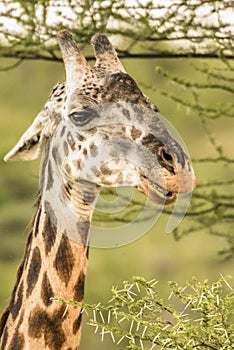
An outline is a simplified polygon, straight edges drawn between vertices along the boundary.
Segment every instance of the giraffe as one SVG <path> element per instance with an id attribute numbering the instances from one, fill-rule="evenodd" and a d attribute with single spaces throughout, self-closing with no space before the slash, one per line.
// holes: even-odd
<path id="1" fill-rule="evenodd" d="M 20 160 L 24 161 L 38 158 L 43 148 L 44 154 L 40 173 L 39 192 L 37 208 L 22 261 L 18 268 L 15 284 L 9 305 L 3 313 L 0 322 L 0 350 L 76 350 L 80 344 L 82 311 L 81 307 L 66 306 L 50 299 L 54 296 L 77 301 L 82 303 L 84 296 L 84 287 L 87 270 L 89 243 L 89 228 L 96 201 L 101 188 L 106 187 L 130 186 L 136 187 L 155 203 L 173 203 L 178 193 L 191 192 L 195 186 L 195 175 L 189 159 L 180 145 L 171 136 L 157 114 L 158 109 L 141 91 L 135 82 L 126 72 L 108 38 L 103 34 L 97 34 L 92 39 L 96 57 L 96 63 L 92 68 L 83 56 L 71 34 L 65 30 L 58 32 L 58 42 L 60 46 L 66 71 L 66 82 L 55 85 L 48 100 L 41 111 L 13 149 L 4 157 L 6 161 Z"/>

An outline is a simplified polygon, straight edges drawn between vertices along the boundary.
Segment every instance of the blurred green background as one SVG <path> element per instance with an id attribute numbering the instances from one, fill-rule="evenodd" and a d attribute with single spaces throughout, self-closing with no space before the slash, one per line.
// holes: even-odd
<path id="1" fill-rule="evenodd" d="M 40 61 L 25 61 L 17 68 L 4 72 L 0 72 L 0 312 L 8 303 L 15 279 L 16 270 L 22 256 L 34 209 L 38 187 L 39 161 L 19 163 L 3 163 L 3 157 L 16 143 L 21 135 L 30 124 L 45 102 L 54 84 L 65 79 L 63 64 Z M 162 214 L 159 220 L 150 231 L 137 241 L 119 248 L 109 249 L 99 249 L 91 248 L 85 298 L 86 303 L 107 302 L 111 295 L 110 290 L 113 285 L 120 285 L 122 281 L 128 279 L 133 275 L 142 275 L 148 279 L 154 278 L 159 280 L 158 288 L 163 298 L 169 294 L 168 279 L 181 283 L 193 276 L 211 281 L 218 279 L 220 275 L 233 274 L 233 259 L 223 260 L 218 256 L 218 251 L 226 248 L 226 241 L 222 238 L 209 235 L 202 231 L 187 235 L 181 241 L 176 241 L 171 234 L 165 234 L 165 226 L 168 220 L 168 215 Z M 193 67 L 194 60 L 190 59 L 138 60 L 123 60 L 124 66 L 130 75 L 136 80 L 143 90 L 158 106 L 161 112 L 177 129 L 186 144 L 192 158 L 208 157 L 214 155 L 214 149 L 207 136 L 196 113 L 181 105 L 161 95 L 160 91 L 164 90 L 176 94 L 178 87 L 170 83 L 155 71 L 155 66 L 161 66 L 179 75 L 184 79 L 196 81 L 203 79 Z M 232 176 L 230 168 L 223 165 L 194 163 L 198 184 L 207 182 L 211 179 L 228 179 Z M 232 151 L 232 133 L 230 120 L 223 118 L 219 118 L 212 123 L 211 127 L 217 142 L 224 147 L 226 154 L 230 155 Z M 89 319 L 84 316 L 82 343 L 80 349 L 115 349 L 116 347 L 107 336 L 105 342 L 101 343 L 101 336 L 93 334 L 93 329 L 85 324 Z M 220 90 L 205 90 L 202 97 L 212 105 L 218 101 L 230 102 L 232 96 L 228 94 L 224 95 Z M 14 63 L 12 59 L 0 59 L 0 67 L 5 67 Z M 191 91 L 187 89 L 178 90 L 178 96 L 191 97 Z M 211 69 L 219 64 L 218 60 L 205 60 Z M 185 230 L 188 223 L 186 218 L 182 223 Z M 196 64 L 201 64 L 205 62 L 196 60 Z"/>

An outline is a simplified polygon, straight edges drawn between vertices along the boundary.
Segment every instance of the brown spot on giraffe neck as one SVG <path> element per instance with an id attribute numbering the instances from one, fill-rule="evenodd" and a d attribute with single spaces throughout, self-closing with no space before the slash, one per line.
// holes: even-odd
<path id="1" fill-rule="evenodd" d="M 50 282 L 47 276 L 47 275 L 46 271 L 43 276 L 43 278 L 41 288 L 41 297 L 43 302 L 47 307 L 52 304 L 52 300 L 51 299 L 54 295 L 53 290 L 51 286 Z"/>
<path id="2" fill-rule="evenodd" d="M 24 340 L 24 335 L 17 330 L 13 336 L 12 340 L 9 347 L 8 346 L 8 350 L 22 350 L 24 349 L 25 339 Z"/>
<path id="3" fill-rule="evenodd" d="M 19 313 L 20 309 L 22 305 L 23 295 L 23 282 L 20 283 L 18 290 L 16 294 L 14 303 L 11 308 L 11 312 L 13 320 L 15 320 Z"/>
<path id="4" fill-rule="evenodd" d="M 42 233 L 44 241 L 45 248 L 45 252 L 46 256 L 48 255 L 54 245 L 56 238 L 56 228 L 54 224 L 55 223 L 52 223 L 50 218 L 47 214 L 44 223 L 44 227 Z"/>
<path id="5" fill-rule="evenodd" d="M 11 342 L 8 348 L 8 350 L 24 350 L 25 341 L 24 334 L 20 332 L 19 333 L 19 328 L 22 322 L 23 318 L 23 314 L 22 314 L 16 327 L 13 334 Z M 4 347 L 3 350 L 5 350 Z"/>
<path id="6" fill-rule="evenodd" d="M 63 283 L 64 282 L 67 285 L 70 280 L 75 262 L 75 257 L 74 259 L 73 253 L 70 242 L 68 237 L 64 235 L 62 235 L 62 236 L 53 265 L 57 272 L 59 277 Z"/>
<path id="7" fill-rule="evenodd" d="M 79 330 L 81 325 L 82 318 L 82 316 L 81 312 L 75 321 L 74 320 L 73 327 L 73 332 L 74 336 Z"/>
<path id="8" fill-rule="evenodd" d="M 50 349 L 57 350 L 61 350 L 62 346 L 66 339 L 64 332 L 62 328 L 63 320 L 63 316 L 66 306 L 62 305 L 57 311 L 50 315 L 46 311 L 42 310 L 39 306 L 36 306 L 34 310 L 30 313 L 29 320 L 29 337 L 36 338 L 43 337 L 44 339 L 45 346 Z"/>
<path id="9" fill-rule="evenodd" d="M 77 281 L 74 290 L 75 288 L 74 297 L 74 301 L 82 302 L 81 301 L 83 300 L 84 294 L 85 277 L 85 274 L 81 271 Z"/>
<path id="10" fill-rule="evenodd" d="M 38 247 L 35 247 L 33 251 L 31 260 L 30 265 L 28 270 L 27 281 L 27 291 L 26 293 L 28 298 L 30 296 L 35 286 L 38 279 L 41 267 L 41 263 L 42 263 L 40 251 Z"/>

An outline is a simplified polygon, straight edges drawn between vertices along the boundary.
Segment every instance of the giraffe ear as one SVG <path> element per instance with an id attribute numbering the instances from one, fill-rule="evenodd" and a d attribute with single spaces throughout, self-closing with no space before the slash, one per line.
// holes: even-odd
<path id="1" fill-rule="evenodd" d="M 33 160 L 38 158 L 43 144 L 44 137 L 42 132 L 43 128 L 44 130 L 43 119 L 40 112 L 32 124 L 26 131 L 15 146 L 4 158 L 5 161 L 17 161 L 21 160 L 22 161 Z"/>
<path id="2" fill-rule="evenodd" d="M 56 84 L 53 89 L 50 96 L 49 100 L 45 104 L 41 111 L 36 117 L 31 125 L 25 132 L 15 146 L 4 158 L 5 161 L 23 161 L 34 160 L 38 158 L 44 145 L 44 141 L 51 136 L 62 117 L 61 110 L 61 106 L 56 108 L 55 107 L 55 103 L 57 95 L 52 94 L 59 89 L 59 97 L 61 94 L 65 86 L 64 84 Z"/>

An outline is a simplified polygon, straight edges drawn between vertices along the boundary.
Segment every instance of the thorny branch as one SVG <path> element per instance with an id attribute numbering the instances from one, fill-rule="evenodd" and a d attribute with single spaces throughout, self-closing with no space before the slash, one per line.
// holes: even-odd
<path id="1" fill-rule="evenodd" d="M 122 348 L 126 343 L 128 349 L 140 350 L 149 349 L 153 350 L 157 345 L 162 349 L 220 349 L 227 350 L 231 349 L 233 341 L 233 325 L 231 321 L 234 299 L 233 289 L 226 277 L 221 276 L 217 282 L 210 283 L 206 280 L 200 283 L 195 277 L 191 282 L 187 281 L 185 286 L 180 286 L 174 282 L 169 282 L 170 288 L 170 294 L 168 298 L 161 299 L 158 292 L 158 281 L 154 280 L 148 281 L 141 277 L 137 276 L 128 281 L 124 281 L 121 288 L 112 287 L 112 297 L 108 304 L 104 305 L 100 303 L 92 305 L 88 304 L 83 304 L 83 310 L 88 318 L 89 325 L 95 328 L 95 332 L 101 335 L 102 341 L 109 335 L 114 343 Z M 78 306 L 81 304 L 59 298 L 53 299 L 69 305 Z"/>
<path id="2" fill-rule="evenodd" d="M 232 25 L 230 12 L 232 8 L 231 1 L 224 0 L 216 1 L 205 1 L 199 0 L 195 1 L 179 0 L 172 2 L 146 1 L 137 0 L 131 5 L 127 5 L 125 0 L 113 1 L 105 0 L 65 0 L 61 1 L 43 0 L 34 2 L 21 0 L 3 0 L 0 9 L 0 56 L 7 57 L 53 60 L 60 60 L 61 56 L 56 52 L 57 48 L 55 40 L 57 31 L 65 27 L 72 32 L 80 44 L 87 44 L 92 36 L 98 32 L 104 32 L 118 39 L 119 52 L 121 57 L 140 58 L 163 58 L 180 57 L 215 58 L 219 57 L 234 58 Z"/>

